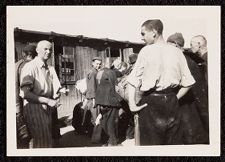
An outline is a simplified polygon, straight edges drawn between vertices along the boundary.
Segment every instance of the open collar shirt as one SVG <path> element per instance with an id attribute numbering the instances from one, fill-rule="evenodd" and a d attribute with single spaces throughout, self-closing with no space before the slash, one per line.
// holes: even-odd
<path id="1" fill-rule="evenodd" d="M 20 83 L 21 83 L 20 87 L 28 86 L 34 94 L 39 95 L 37 96 L 42 96 L 50 98 L 55 98 L 60 87 L 61 87 L 58 77 L 54 68 L 55 67 L 49 66 L 42 61 L 39 57 L 35 57 L 35 59 L 34 59 L 25 65 L 21 72 Z"/>

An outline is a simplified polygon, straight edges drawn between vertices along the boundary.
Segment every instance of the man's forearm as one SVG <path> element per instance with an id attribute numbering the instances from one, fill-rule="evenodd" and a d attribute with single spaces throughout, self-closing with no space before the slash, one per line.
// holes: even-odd
<path id="1" fill-rule="evenodd" d="M 127 87 L 128 85 L 127 89 L 128 87 L 128 93 L 129 97 L 128 95 L 129 101 L 129 107 L 132 112 L 134 110 L 132 109 L 136 106 L 135 99 L 135 87 L 131 86 L 133 85 L 128 84 Z"/>
<path id="2" fill-rule="evenodd" d="M 37 103 L 44 104 L 48 104 L 49 100 L 50 99 L 45 97 L 39 96 L 38 96 L 32 92 L 28 90 L 23 91 L 24 93 L 24 94 L 23 98 L 27 100 L 28 102 Z"/>
<path id="3" fill-rule="evenodd" d="M 178 100 L 179 99 L 183 97 L 189 90 L 191 87 L 183 87 L 178 91 L 177 96 Z"/>
<path id="4" fill-rule="evenodd" d="M 133 86 L 129 84 L 128 83 L 128 87 L 129 101 L 129 107 L 132 112 L 136 112 L 141 110 L 147 106 L 147 103 L 143 104 L 144 105 L 138 106 L 136 104 L 136 88 Z"/>

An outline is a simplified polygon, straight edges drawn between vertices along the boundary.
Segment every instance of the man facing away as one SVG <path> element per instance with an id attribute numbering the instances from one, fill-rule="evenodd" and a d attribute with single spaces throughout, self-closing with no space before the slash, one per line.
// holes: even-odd
<path id="1" fill-rule="evenodd" d="M 46 61 L 51 57 L 52 51 L 52 44 L 48 41 L 44 40 L 39 42 L 38 42 L 36 50 L 37 52 L 37 57 L 25 65 L 21 73 L 21 83 L 20 88 L 21 86 L 20 96 L 24 98 L 24 116 L 26 119 L 29 130 L 33 139 L 33 148 L 49 148 L 53 147 L 52 121 L 52 112 L 56 107 L 58 103 L 59 94 L 58 92 L 66 90 L 62 89 L 56 73 L 54 67 L 48 66 Z"/>
<path id="2" fill-rule="evenodd" d="M 129 103 L 131 111 L 140 113 L 139 114 L 140 145 L 155 145 L 174 144 L 178 144 L 181 142 L 177 132 L 180 124 L 180 117 L 178 101 L 190 88 L 195 82 L 195 81 L 191 74 L 184 56 L 181 50 L 175 47 L 166 44 L 162 36 L 163 28 L 163 23 L 159 20 L 155 19 L 146 21 L 142 24 L 141 31 L 143 41 L 147 44 L 140 52 L 137 60 L 132 71 L 128 77 Z M 144 92 L 140 101 L 137 106 L 135 102 L 135 88 L 138 87 Z"/>

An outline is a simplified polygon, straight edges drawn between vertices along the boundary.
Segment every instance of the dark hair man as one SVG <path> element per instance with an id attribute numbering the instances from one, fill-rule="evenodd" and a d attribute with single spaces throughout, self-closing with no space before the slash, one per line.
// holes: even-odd
<path id="1" fill-rule="evenodd" d="M 141 34 L 146 45 L 146 46 L 141 49 L 136 62 L 134 68 L 128 78 L 129 104 L 131 111 L 135 112 L 139 111 L 139 115 L 140 145 L 153 145 L 176 144 L 180 143 L 177 132 L 180 124 L 180 117 L 178 101 L 190 88 L 195 82 L 188 68 L 186 60 L 180 49 L 167 44 L 164 40 L 162 35 L 163 29 L 163 23 L 159 20 L 155 19 L 153 20 L 148 20 L 144 22 L 141 28 Z M 135 88 L 139 87 L 144 93 L 139 103 L 142 106 L 137 106 L 135 102 Z"/>
<path id="2" fill-rule="evenodd" d="M 19 96 L 20 82 L 20 77 L 21 71 L 25 64 L 32 60 L 37 55 L 36 50 L 36 46 L 34 45 L 26 45 L 23 50 L 22 52 L 23 58 L 16 63 L 15 68 L 15 75 L 16 93 L 16 120 L 17 126 L 16 124 L 17 130 L 17 147 L 20 148 L 29 148 L 29 143 L 30 137 L 23 114 L 23 101 L 21 97 Z"/>

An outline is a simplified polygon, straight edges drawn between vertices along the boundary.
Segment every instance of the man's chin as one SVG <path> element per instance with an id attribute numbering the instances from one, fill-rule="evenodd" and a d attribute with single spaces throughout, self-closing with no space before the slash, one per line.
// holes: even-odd
<path id="1" fill-rule="evenodd" d="M 51 57 L 49 56 L 44 59 L 47 60 Z"/>

